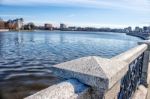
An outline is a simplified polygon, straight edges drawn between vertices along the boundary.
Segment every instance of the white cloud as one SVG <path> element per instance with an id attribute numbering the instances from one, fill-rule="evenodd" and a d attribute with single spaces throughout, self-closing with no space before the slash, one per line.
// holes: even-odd
<path id="1" fill-rule="evenodd" d="M 13 5 L 43 5 L 41 4 L 46 5 L 51 5 L 68 6 L 77 6 L 84 7 L 101 8 L 105 8 L 118 9 L 122 8 L 120 9 L 125 9 L 137 11 L 145 11 L 149 12 L 150 10 L 150 1 L 148 0 L 2 0 L 2 4 Z"/>
<path id="2" fill-rule="evenodd" d="M 15 14 L 0 14 L 0 19 L 1 17 L 5 20 L 13 19 L 20 18 L 32 18 L 32 16 L 25 15 Z"/>
<path id="3" fill-rule="evenodd" d="M 124 28 L 129 26 L 133 27 L 137 26 L 136 22 L 135 24 L 128 23 L 130 24 L 125 24 L 121 23 L 123 24 L 119 23 L 118 24 L 116 23 L 100 23 L 96 22 L 98 23 L 92 22 L 66 22 L 67 25 L 71 26 L 75 26 L 88 27 L 99 27 L 97 28 L 101 27 L 105 27 L 104 28 L 108 27 L 113 28 Z M 146 25 L 147 27 L 147 24 L 138 24 L 140 27 L 141 25 L 141 27 Z"/>
<path id="4" fill-rule="evenodd" d="M 32 16 L 25 15 L 13 14 L 0 14 L 0 17 L 30 17 Z"/>
<path id="5" fill-rule="evenodd" d="M 75 14 L 71 14 L 66 17 L 70 18 L 75 17 Z"/>

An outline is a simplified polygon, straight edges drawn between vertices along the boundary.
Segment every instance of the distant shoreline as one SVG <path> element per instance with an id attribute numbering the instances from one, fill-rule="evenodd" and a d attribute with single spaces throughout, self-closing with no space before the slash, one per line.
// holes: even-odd
<path id="1" fill-rule="evenodd" d="M 102 31 L 71 31 L 67 30 L 69 31 L 65 30 L 66 31 L 58 30 L 14 30 L 4 29 L 0 29 L 0 32 L 45 32 L 43 31 L 50 32 L 94 32 L 92 33 L 96 32 L 94 33 L 101 32 L 112 33 L 110 32 Z M 122 32 L 112 32 L 113 33 L 124 33 Z"/>
<path id="2" fill-rule="evenodd" d="M 53 31 L 49 30 L 34 30 L 34 32 L 44 32 L 42 31 L 51 32 L 87 32 L 96 33 L 100 32 L 113 33 L 122 33 L 124 32 L 112 32 L 100 31 L 71 31 L 67 30 L 69 31 L 65 30 L 67 31 L 57 30 L 51 30 Z M 124 34 L 125 34 L 126 33 L 124 33 Z"/>
<path id="3" fill-rule="evenodd" d="M 62 30 L 64 31 L 60 30 L 14 30 L 4 29 L 0 29 L 0 32 L 87 32 L 96 33 L 100 32 L 111 33 L 120 33 L 127 34 L 128 35 L 133 33 L 130 33 L 118 32 L 104 31 L 75 31 L 69 30 L 71 31 L 67 30 Z M 135 33 L 134 32 L 134 34 L 135 34 Z M 133 36 L 134 36 L 134 35 L 133 34 Z"/>
<path id="4" fill-rule="evenodd" d="M 149 34 L 145 33 L 146 34 L 142 33 L 143 34 L 139 33 L 125 33 L 128 35 L 138 37 L 144 40 L 148 40 L 149 38 Z"/>
<path id="5" fill-rule="evenodd" d="M 9 29 L 0 29 L 0 32 L 9 32 Z"/>
<path id="6" fill-rule="evenodd" d="M 53 32 L 60 32 L 64 33 L 67 32 L 65 33 L 69 32 L 73 32 L 71 33 L 75 32 L 73 33 L 78 32 L 76 33 L 80 32 L 88 34 L 92 34 L 90 33 L 95 34 L 99 34 L 101 32 L 111 33 L 115 33 L 118 34 L 119 33 L 128 35 L 140 38 L 144 40 L 147 40 L 148 38 L 148 37 L 144 35 L 144 36 L 140 34 L 139 36 L 139 34 L 131 33 L 115 32 L 111 32 L 101 31 L 68 31 L 54 30 L 50 31 L 52 30 L 18 30 L 20 31 L 14 30 L 4 29 L 0 29 L 0 33 L 5 32 L 50 32 L 48 33 Z"/>

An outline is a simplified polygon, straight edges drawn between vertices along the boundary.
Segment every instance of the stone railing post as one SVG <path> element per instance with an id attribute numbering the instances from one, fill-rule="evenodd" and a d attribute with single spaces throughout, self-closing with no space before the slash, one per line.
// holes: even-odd
<path id="1" fill-rule="evenodd" d="M 142 76 L 141 80 L 143 85 L 145 85 L 145 87 L 148 87 L 149 81 L 148 75 L 149 71 L 149 65 L 150 59 L 149 61 L 150 55 L 150 40 L 146 40 L 144 41 L 138 42 L 139 45 L 143 44 L 147 44 L 148 46 L 147 50 L 144 52 L 143 62 L 142 75 Z"/>
<path id="2" fill-rule="evenodd" d="M 88 56 L 90 57 L 85 57 L 71 61 L 70 61 L 53 66 L 53 71 L 55 75 L 68 79 L 69 79 L 73 78 L 78 80 L 82 83 L 91 87 L 91 93 L 92 99 L 113 99 L 117 96 L 119 89 L 113 89 L 111 89 L 115 91 L 109 91 L 115 84 L 116 86 L 116 87 L 114 88 L 119 88 L 121 87 L 117 87 L 118 84 L 116 83 L 119 82 L 126 73 L 128 70 L 128 64 L 125 62 L 121 61 L 102 58 L 95 56 Z M 107 92 L 107 96 L 106 94 Z"/>

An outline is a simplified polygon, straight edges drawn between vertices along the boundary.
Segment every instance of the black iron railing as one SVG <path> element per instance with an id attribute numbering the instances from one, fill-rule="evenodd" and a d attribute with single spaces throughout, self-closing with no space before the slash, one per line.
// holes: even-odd
<path id="1" fill-rule="evenodd" d="M 118 99 L 131 99 L 133 95 L 133 94 L 137 88 L 140 83 L 142 74 L 143 59 L 143 54 L 140 56 L 129 65 L 129 70 L 128 70 L 126 75 L 125 75 L 121 81 L 121 85 L 119 94 L 118 95 Z"/>

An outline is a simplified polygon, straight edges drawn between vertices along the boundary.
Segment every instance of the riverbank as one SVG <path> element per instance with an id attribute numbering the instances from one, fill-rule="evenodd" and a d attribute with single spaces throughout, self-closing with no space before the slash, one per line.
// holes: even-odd
<path id="1" fill-rule="evenodd" d="M 35 30 L 37 29 L 33 30 L 14 30 L 4 29 L 0 29 L 2 31 L 6 31 L 6 30 L 10 32 L 44 32 L 42 31 L 51 32 L 89 32 L 96 33 L 100 32 L 113 33 L 124 33 L 122 32 L 113 32 L 99 31 L 79 31 L 65 30 L 61 31 L 63 30 L 37 30 L 39 29 Z"/>
<path id="2" fill-rule="evenodd" d="M 146 33 L 125 33 L 128 35 L 135 36 L 140 38 L 144 40 L 148 40 L 150 35 L 150 34 Z"/>
<path id="3" fill-rule="evenodd" d="M 50 30 L 9 30 L 9 29 L 0 29 L 0 32 L 42 32 L 45 31 L 45 32 L 82 32 L 83 34 L 84 32 L 87 33 L 88 32 L 88 35 L 90 33 L 94 34 L 95 32 L 96 34 L 99 33 L 98 31 L 60 31 L 60 30 L 53 30 L 53 31 L 50 31 Z M 123 33 L 127 35 L 130 35 L 130 36 L 135 36 L 135 37 L 138 37 L 144 40 L 148 40 L 149 39 L 149 36 L 150 34 L 147 33 Z M 117 33 L 117 32 L 106 32 L 106 33 Z M 118 32 L 118 33 L 120 33 Z"/>
<path id="4" fill-rule="evenodd" d="M 8 32 L 10 30 L 8 29 L 0 29 L 0 32 Z"/>
<path id="5" fill-rule="evenodd" d="M 34 32 L 35 31 L 36 33 L 36 30 L 14 30 L 4 29 L 0 29 L 0 32 Z"/>
<path id="6" fill-rule="evenodd" d="M 11 30 L 8 32 L 34 32 L 36 30 Z"/>

